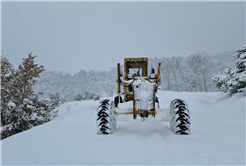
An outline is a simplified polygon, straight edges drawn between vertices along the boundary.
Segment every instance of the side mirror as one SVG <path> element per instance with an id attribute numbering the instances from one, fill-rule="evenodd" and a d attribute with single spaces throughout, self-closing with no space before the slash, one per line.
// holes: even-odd
<path id="1" fill-rule="evenodd" d="M 155 69 L 153 67 L 151 70 L 151 74 L 155 74 Z"/>

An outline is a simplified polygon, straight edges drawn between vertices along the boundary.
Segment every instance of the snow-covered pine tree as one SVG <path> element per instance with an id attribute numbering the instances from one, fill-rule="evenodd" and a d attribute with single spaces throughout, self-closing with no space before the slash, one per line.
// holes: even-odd
<path id="1" fill-rule="evenodd" d="M 6 124 L 6 117 L 5 119 L 7 112 L 8 104 L 11 98 L 10 94 L 11 86 L 13 80 L 13 76 L 12 74 L 14 71 L 13 66 L 6 57 L 2 56 L 1 57 L 1 126 L 7 125 Z"/>
<path id="2" fill-rule="evenodd" d="M 33 85 L 38 81 L 36 80 L 39 76 L 41 72 L 42 73 L 44 71 L 44 67 L 41 65 L 42 66 L 38 66 L 38 64 L 35 64 L 34 58 L 37 56 L 32 56 L 32 54 L 30 53 L 27 58 L 23 58 L 23 62 L 22 63 L 15 72 L 14 75 L 14 81 L 12 87 L 13 91 L 12 92 L 12 99 L 15 103 L 18 106 L 22 104 L 24 99 L 27 98 L 34 97 L 35 95 L 33 90 L 32 89 Z"/>
<path id="3" fill-rule="evenodd" d="M 237 53 L 232 56 L 239 59 L 237 60 L 235 68 L 235 72 L 232 77 L 232 78 L 229 82 L 229 94 L 231 95 L 235 93 L 242 92 L 246 92 L 246 44 L 244 44 L 241 48 L 236 51 L 236 52 Z"/>
<path id="4" fill-rule="evenodd" d="M 22 110 L 23 110 L 28 113 L 29 121 L 32 126 L 35 126 L 40 125 L 44 123 L 49 121 L 50 119 L 50 115 L 51 109 L 49 109 L 48 103 L 44 102 L 46 101 L 41 101 L 36 97 L 32 99 L 24 99 L 24 101 L 22 105 Z"/>
<path id="5" fill-rule="evenodd" d="M 63 103 L 59 93 L 53 94 L 49 93 L 50 103 L 49 103 L 51 108 L 54 109 L 56 108 L 54 107 L 57 107 L 61 104 Z"/>
<path id="6" fill-rule="evenodd" d="M 225 93 L 227 93 L 229 89 L 230 85 L 229 84 L 230 79 L 231 81 L 233 74 L 234 76 L 235 70 L 235 69 L 230 68 L 223 66 L 219 71 L 212 75 L 212 80 L 217 83 L 216 84 L 217 88 L 224 92 Z"/>
<path id="7" fill-rule="evenodd" d="M 26 130 L 31 128 L 32 127 L 29 122 L 29 118 L 26 112 L 24 111 L 19 107 L 17 107 L 15 103 L 11 101 L 10 100 L 8 104 L 8 108 L 6 111 L 7 113 L 5 118 L 6 120 L 6 125 L 2 127 L 1 128 L 1 139 L 2 139 L 6 138 L 10 136 Z"/>
<path id="8" fill-rule="evenodd" d="M 32 91 L 32 86 L 37 82 L 36 78 L 38 78 L 40 73 L 44 71 L 44 66 L 38 66 L 33 59 L 37 56 L 32 56 L 30 52 L 27 58 L 23 58 L 23 63 L 19 66 L 17 70 L 11 70 L 11 78 L 9 81 L 10 76 L 9 72 L 11 68 L 11 65 L 7 63 L 9 61 L 5 60 L 6 64 L 2 63 L 1 70 L 4 73 L 1 73 L 2 80 L 1 84 L 4 95 L 1 94 L 1 100 L 4 101 L 7 106 L 1 105 L 3 109 L 2 110 L 5 122 L 1 128 L 1 138 L 3 139 L 14 134 L 24 131 L 32 127 L 43 123 L 49 121 L 50 117 L 50 111 L 47 104 L 44 102 L 39 101 L 37 95 L 35 95 L 33 89 Z M 9 84 L 9 86 L 6 85 Z"/>

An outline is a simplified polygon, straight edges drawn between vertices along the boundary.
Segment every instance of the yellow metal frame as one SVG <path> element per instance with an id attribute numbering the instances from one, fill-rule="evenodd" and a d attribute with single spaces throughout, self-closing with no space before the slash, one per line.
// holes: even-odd
<path id="1" fill-rule="evenodd" d="M 132 89 L 132 92 L 128 93 L 129 89 L 128 84 L 129 86 L 129 82 L 126 82 L 132 79 L 130 78 L 128 78 L 128 72 L 129 66 L 127 66 L 127 63 L 131 62 L 135 62 L 137 63 L 132 63 L 130 64 L 132 68 L 142 68 L 142 77 L 148 77 L 148 59 L 147 57 L 144 57 L 140 58 L 125 58 L 124 61 L 124 80 L 127 80 L 122 82 L 124 85 L 124 92 L 126 96 L 125 100 L 128 101 L 133 101 L 134 91 L 134 89 Z M 156 85 L 154 89 L 154 94 L 157 93 L 158 86 L 160 74 L 160 71 L 161 63 L 158 63 L 157 73 L 155 76 L 155 80 Z M 120 63 L 118 63 L 117 66 L 117 72 L 118 92 L 120 95 L 121 90 L 120 85 Z M 136 111 L 135 105 L 133 105 L 133 115 L 134 119 L 135 119 L 137 115 L 141 116 L 137 109 Z M 155 104 L 154 104 L 152 109 L 150 111 L 149 109 L 148 115 L 156 116 L 155 115 Z M 153 95 L 153 100 L 155 103 L 155 95 Z M 142 62 L 138 64 L 137 62 Z M 144 62 L 146 63 L 141 63 Z M 136 75 L 135 77 L 137 77 Z"/>
<path id="2" fill-rule="evenodd" d="M 135 66 L 138 67 L 136 66 L 140 67 L 138 66 L 143 66 L 143 70 L 144 71 L 146 71 L 144 72 L 143 73 L 147 72 L 145 73 L 147 74 L 143 76 L 146 77 L 148 77 L 148 58 L 146 57 L 142 57 L 144 58 L 125 58 L 124 61 L 124 69 L 125 77 L 128 73 L 126 72 L 128 72 L 127 69 L 128 69 L 127 64 L 127 62 L 146 62 L 146 68 L 144 68 L 144 66 L 139 64 L 136 64 Z M 124 78 L 127 80 L 128 80 L 128 78 Z M 133 67 L 134 65 L 134 63 L 133 65 L 132 63 Z"/>

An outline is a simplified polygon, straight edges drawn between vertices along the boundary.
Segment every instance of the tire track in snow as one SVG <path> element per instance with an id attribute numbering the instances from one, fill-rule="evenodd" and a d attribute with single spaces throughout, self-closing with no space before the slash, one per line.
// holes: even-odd
<path id="1" fill-rule="evenodd" d="M 168 164 L 179 164 L 175 161 L 169 159 L 171 158 L 171 159 L 175 158 L 176 160 L 177 156 L 175 153 L 175 149 L 173 149 L 173 142 L 174 141 L 170 140 L 172 136 L 176 136 L 175 135 L 171 130 L 169 126 L 168 128 L 168 125 L 165 121 L 164 123 L 162 122 L 161 124 L 163 128 L 163 130 L 158 132 L 158 131 L 156 132 L 159 140 L 161 140 L 162 145 L 160 146 L 163 147 L 163 151 L 165 151 L 165 156 L 162 156 L 163 158 L 164 163 L 166 164 L 168 161 Z M 160 153 L 161 154 L 164 152 Z"/>
<path id="2" fill-rule="evenodd" d="M 171 156 L 176 156 L 172 148 L 172 144 L 170 142 L 170 134 L 171 130 L 165 124 L 158 122 L 134 122 L 120 122 L 119 127 L 112 136 L 116 139 L 119 138 L 119 141 L 126 145 L 124 148 L 128 148 L 132 150 L 127 154 L 129 163 L 134 163 L 139 165 L 146 164 L 150 165 L 155 164 L 166 164 L 167 162 L 172 164 L 175 162 L 169 159 L 174 157 Z M 124 142 L 130 139 L 129 145 Z M 139 154 L 146 154 L 146 156 L 139 156 Z M 134 160 L 131 156 L 135 156 Z"/>
<path id="3" fill-rule="evenodd" d="M 212 107 L 219 111 L 224 112 L 230 113 L 233 114 L 240 115 L 241 117 L 245 117 L 245 114 L 243 114 L 233 111 L 228 110 L 224 108 L 223 109 L 218 107 L 213 104 L 210 104 Z"/>
<path id="4" fill-rule="evenodd" d="M 242 151 L 243 150 L 237 147 L 232 143 L 228 141 L 227 141 L 224 139 L 213 133 L 208 131 L 209 130 L 204 129 L 204 127 L 202 127 L 202 126 L 195 123 L 191 124 L 201 129 L 207 133 L 213 136 L 212 138 L 215 137 L 220 140 L 226 143 L 226 144 L 230 144 L 230 145 L 238 150 Z M 218 141 L 215 139 L 213 139 L 213 141 Z"/>
<path id="5" fill-rule="evenodd" d="M 143 164 L 153 164 L 153 161 L 160 161 L 155 164 L 178 164 L 180 160 L 178 158 L 179 155 L 176 153 L 176 149 L 173 148 L 174 144 L 173 137 L 175 137 L 175 135 L 168 126 L 169 125 L 165 122 L 142 122 L 144 123 L 139 126 L 135 126 L 137 130 L 141 130 L 144 137 L 142 140 L 142 144 L 146 147 L 142 150 L 144 150 L 149 154 L 151 159 L 153 160 L 145 160 L 147 161 Z"/>
<path id="6" fill-rule="evenodd" d="M 193 117 L 192 117 L 192 119 L 206 120 L 217 121 L 230 122 L 236 123 L 240 123 L 245 124 L 245 122 L 240 120 L 234 120 L 222 119 L 208 118 Z"/>

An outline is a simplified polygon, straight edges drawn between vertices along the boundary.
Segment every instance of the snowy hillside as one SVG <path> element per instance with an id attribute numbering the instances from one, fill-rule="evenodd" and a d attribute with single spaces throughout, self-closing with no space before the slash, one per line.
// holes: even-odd
<path id="1" fill-rule="evenodd" d="M 189 106 L 191 118 L 191 135 L 186 136 L 174 135 L 169 127 L 169 123 L 165 122 L 146 122 L 126 121 L 118 122 L 118 127 L 114 133 L 110 135 L 96 135 L 96 111 L 99 101 L 83 101 L 66 103 L 60 106 L 59 117 L 45 124 L 7 138 L 2 141 L 2 165 L 84 165 L 88 164 L 97 165 L 109 164 L 120 165 L 164 165 L 169 164 L 188 165 L 192 164 L 197 165 L 215 165 L 219 164 L 224 165 L 245 165 L 245 98 L 238 96 L 230 98 L 221 93 L 213 92 L 209 93 L 195 92 L 158 92 L 159 101 L 162 108 L 168 108 L 171 100 L 178 98 L 186 100 Z"/>

